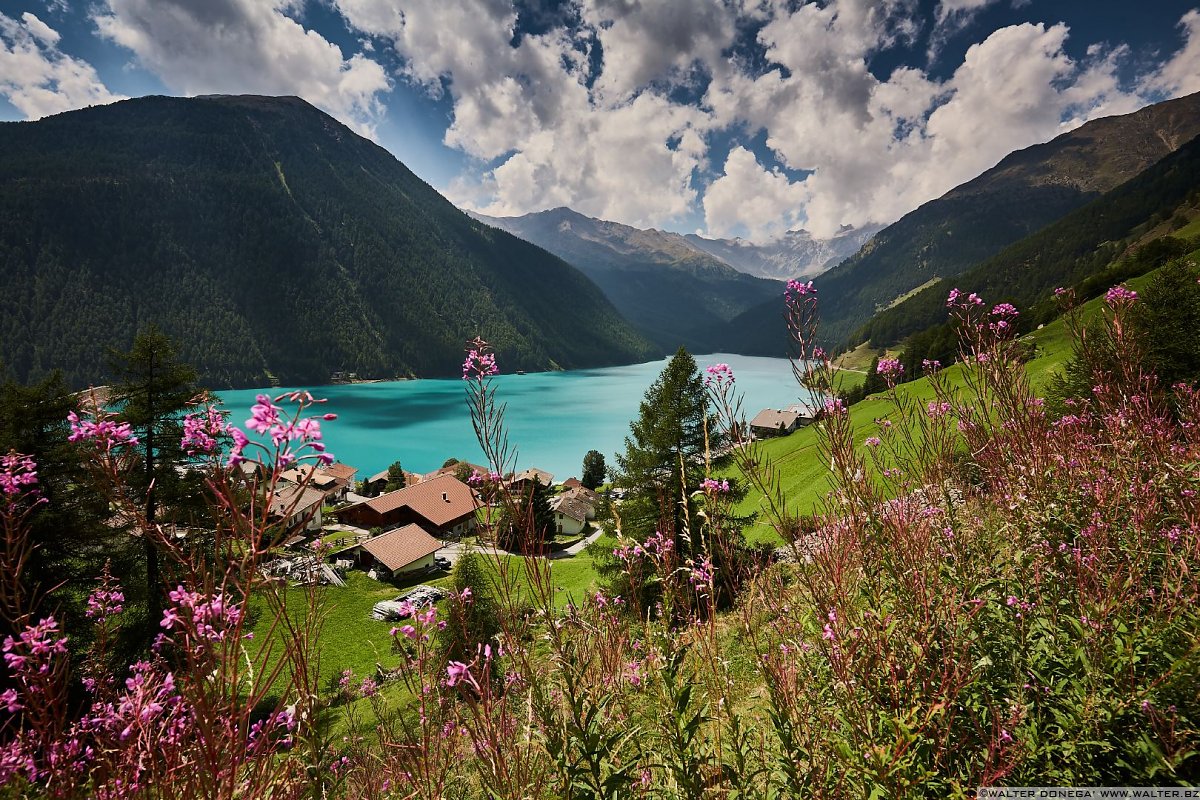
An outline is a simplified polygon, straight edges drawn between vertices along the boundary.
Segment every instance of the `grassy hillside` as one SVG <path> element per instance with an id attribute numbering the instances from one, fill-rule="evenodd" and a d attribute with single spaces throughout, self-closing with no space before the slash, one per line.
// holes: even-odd
<path id="1" fill-rule="evenodd" d="M 764 452 L 779 469 L 780 485 L 792 511 L 806 513 L 816 510 L 831 487 L 829 463 L 819 452 L 817 427 L 811 426 L 785 437 L 766 441 L 761 445 Z M 1034 391 L 1043 390 L 1052 378 L 1071 357 L 1072 342 L 1064 320 L 1059 318 L 1027 336 L 1036 346 L 1036 356 L 1025 365 Z M 875 420 L 894 414 L 893 403 L 882 395 L 873 395 L 849 408 L 858 444 L 878 431 Z M 934 393 L 927 377 L 899 385 L 898 391 L 901 396 L 923 404 L 933 398 Z M 775 531 L 760 522 L 746 532 L 752 541 L 779 541 Z M 753 513 L 761 507 L 762 496 L 751 492 L 739 507 L 739 513 Z M 962 366 L 956 364 L 946 369 L 944 374 L 952 386 L 962 387 Z M 1100 314 L 1104 299 L 1096 297 L 1080 309 L 1086 318 Z M 1132 289 L 1141 290 L 1154 278 L 1152 272 L 1126 282 Z"/>

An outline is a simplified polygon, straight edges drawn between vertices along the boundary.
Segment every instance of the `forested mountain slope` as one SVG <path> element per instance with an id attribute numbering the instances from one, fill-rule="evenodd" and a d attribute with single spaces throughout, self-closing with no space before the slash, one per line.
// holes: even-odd
<path id="1" fill-rule="evenodd" d="M 548 250 L 580 269 L 603 290 L 616 308 L 665 353 L 673 352 L 681 345 L 701 352 L 721 348 L 721 343 L 712 335 L 721 325 L 747 309 L 782 294 L 783 283 L 743 273 L 674 233 L 638 228 L 588 217 L 565 207 L 514 217 L 491 217 L 475 213 L 476 218 Z"/>
<path id="2" fill-rule="evenodd" d="M 337 369 L 372 377 L 455 374 L 465 340 L 480 334 L 494 343 L 505 369 L 598 366 L 649 358 L 653 351 L 583 274 L 543 250 L 469 218 L 379 147 L 298 98 L 222 97 L 149 97 L 57 115 L 36 122 L 0 123 L 0 362 L 19 379 L 33 378 L 60 367 L 74 386 L 101 379 L 107 347 L 127 348 L 136 329 L 152 320 L 180 342 L 181 357 L 196 364 L 205 382 L 214 387 L 262 385 L 272 376 L 286 384 L 324 382 Z"/>
<path id="3" fill-rule="evenodd" d="M 822 329 L 825 340 L 832 345 L 843 344 L 857 328 L 885 309 L 934 280 L 953 278 L 1132 178 L 1200 134 L 1200 93 L 1146 107 L 1131 114 L 1094 120 L 1051 141 L 1014 152 L 985 173 L 909 213 L 874 236 L 859 252 L 815 280 L 822 299 Z M 732 347 L 739 353 L 780 354 L 784 333 L 780 307 L 777 303 L 750 310 L 730 323 Z"/>

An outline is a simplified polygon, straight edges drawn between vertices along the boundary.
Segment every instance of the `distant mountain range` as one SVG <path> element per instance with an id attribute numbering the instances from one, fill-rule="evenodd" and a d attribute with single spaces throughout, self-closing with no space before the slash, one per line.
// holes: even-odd
<path id="1" fill-rule="evenodd" d="M 782 297 L 782 280 L 816 274 L 855 251 L 876 230 L 848 231 L 829 241 L 816 240 L 803 231 L 790 232 L 774 243 L 759 245 L 742 240 L 718 240 L 651 229 L 647 230 L 588 217 L 565 207 L 514 217 L 492 217 L 472 212 L 473 217 L 544 248 L 584 271 L 604 292 L 622 314 L 649 338 L 670 352 L 681 344 L 697 350 L 725 349 L 725 340 L 719 335 L 727 322 L 747 309 Z"/>
<path id="2" fill-rule="evenodd" d="M 788 231 L 772 243 L 758 244 L 741 239 L 711 239 L 692 234 L 684 236 L 688 242 L 729 264 L 739 271 L 758 276 L 786 281 L 795 278 L 808 278 L 821 274 L 854 254 L 885 226 L 872 225 L 862 228 L 847 228 L 830 239 L 817 239 L 804 230 Z"/>
<path id="3" fill-rule="evenodd" d="M 211 387 L 327 382 L 335 370 L 371 377 L 453 375 L 462 361 L 464 342 L 479 334 L 494 343 L 505 370 L 588 367 L 645 360 L 659 352 L 627 323 L 587 276 L 546 251 L 469 218 L 379 147 L 298 98 L 230 97 L 171 98 L 147 97 L 26 122 L 0 124 L 0 366 L 19 379 L 35 378 L 57 368 L 75 385 L 103 380 L 106 350 L 127 348 L 137 328 L 152 320 L 180 342 L 182 358 L 196 364 Z"/>
<path id="4" fill-rule="evenodd" d="M 1014 152 L 990 170 L 917 209 L 877 233 L 859 252 L 819 277 L 815 284 L 820 294 L 822 335 L 828 344 L 842 344 L 874 316 L 938 281 L 956 277 L 1135 177 L 1200 134 L 1200 93 L 1146 107 L 1131 114 L 1095 120 L 1045 143 Z M 786 340 L 780 304 L 770 301 L 733 319 L 719 335 L 734 352 L 782 356 Z"/>

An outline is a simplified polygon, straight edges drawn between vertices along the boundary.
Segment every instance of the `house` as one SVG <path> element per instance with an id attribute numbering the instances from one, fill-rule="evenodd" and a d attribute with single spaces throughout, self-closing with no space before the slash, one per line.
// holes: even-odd
<path id="1" fill-rule="evenodd" d="M 271 517 L 282 522 L 286 530 L 302 529 L 308 531 L 319 531 L 323 525 L 322 510 L 325 499 L 324 493 L 314 488 L 301 486 L 290 483 L 280 483 L 272 494 L 269 511 Z"/>
<path id="2" fill-rule="evenodd" d="M 578 478 L 572 477 L 562 482 L 561 486 L 565 489 L 572 489 L 581 488 L 584 486 Z"/>
<path id="3" fill-rule="evenodd" d="M 579 500 L 587 505 L 589 509 L 588 519 L 595 519 L 595 509 L 599 502 L 599 495 L 594 491 L 581 486 L 580 487 L 569 489 L 560 496 L 567 497 Z"/>
<path id="4" fill-rule="evenodd" d="M 367 540 L 340 554 L 342 558 L 352 557 L 358 566 L 365 570 L 374 570 L 386 577 L 394 577 L 403 573 L 424 569 L 434 565 L 434 554 L 444 545 L 416 524 L 408 524 Z"/>
<path id="5" fill-rule="evenodd" d="M 533 484 L 536 483 L 544 487 L 548 487 L 552 485 L 553 481 L 553 474 L 547 472 L 536 468 L 529 468 L 513 475 L 509 478 L 508 483 L 509 488 L 523 493 L 530 490 Z"/>
<path id="6" fill-rule="evenodd" d="M 334 478 L 339 488 L 335 498 L 338 503 L 345 500 L 347 494 L 355 489 L 355 477 L 358 470 L 352 466 L 339 462 L 318 468 L 318 470 Z"/>
<path id="7" fill-rule="evenodd" d="M 389 473 L 386 469 L 371 476 L 364 481 L 365 485 L 364 488 L 368 494 L 374 496 L 383 492 L 389 479 Z M 415 485 L 426 478 L 421 474 L 404 471 L 405 481 L 406 487 Z"/>
<path id="8" fill-rule="evenodd" d="M 550 508 L 554 515 L 556 533 L 564 535 L 576 535 L 582 532 L 590 515 L 594 515 L 594 508 L 578 497 L 565 494 L 555 497 L 549 504 Z"/>
<path id="9" fill-rule="evenodd" d="M 343 508 L 339 513 L 339 519 L 363 528 L 392 528 L 415 523 L 420 525 L 428 532 L 442 538 L 457 538 L 473 530 L 479 501 L 474 490 L 451 475 L 444 475 Z"/>
<path id="10" fill-rule="evenodd" d="M 752 420 L 750 424 L 752 434 L 759 437 L 780 436 L 790 434 L 802 425 L 812 421 L 811 418 L 803 417 L 796 407 L 784 410 L 766 409 L 759 412 Z"/>
<path id="11" fill-rule="evenodd" d="M 321 470 L 310 464 L 303 464 L 280 473 L 280 479 L 290 484 L 301 486 L 321 492 L 327 503 L 332 504 L 345 496 L 346 487 L 338 482 L 337 478 Z"/>

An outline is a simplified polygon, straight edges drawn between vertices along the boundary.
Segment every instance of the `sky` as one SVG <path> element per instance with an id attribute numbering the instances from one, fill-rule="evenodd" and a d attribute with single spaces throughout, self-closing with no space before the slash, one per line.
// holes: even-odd
<path id="1" fill-rule="evenodd" d="M 23 120 L 146 94 L 297 94 L 381 145 L 460 207 L 495 215 L 516 215 L 560 206 L 633 226 L 767 241 L 795 228 L 828 238 L 846 226 L 886 224 L 989 168 L 1011 151 L 1039 143 L 1097 117 L 1131 112 L 1147 104 L 1200 91 L 1200 3 L 1195 0 L 732 0 L 0 0 L 0 120 Z"/>

